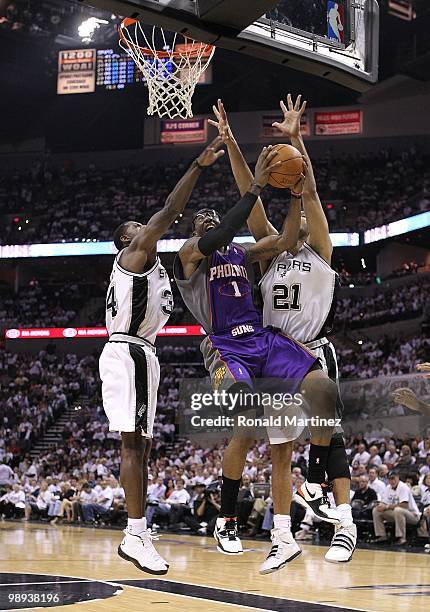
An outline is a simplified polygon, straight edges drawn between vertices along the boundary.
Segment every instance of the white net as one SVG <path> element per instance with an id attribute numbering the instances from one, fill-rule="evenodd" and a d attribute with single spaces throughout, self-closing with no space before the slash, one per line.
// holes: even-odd
<path id="1" fill-rule="evenodd" d="M 120 45 L 132 58 L 143 74 L 148 87 L 149 99 L 148 114 L 172 118 L 180 117 L 185 119 L 193 117 L 192 106 L 192 97 L 199 79 L 210 63 L 215 50 L 213 46 L 190 39 L 178 33 L 172 34 L 168 39 L 164 30 L 160 27 L 153 26 L 151 34 L 146 33 L 141 23 L 133 19 L 124 19 L 119 29 L 120 39 Z M 157 46 L 161 46 L 162 50 L 157 50 Z"/>

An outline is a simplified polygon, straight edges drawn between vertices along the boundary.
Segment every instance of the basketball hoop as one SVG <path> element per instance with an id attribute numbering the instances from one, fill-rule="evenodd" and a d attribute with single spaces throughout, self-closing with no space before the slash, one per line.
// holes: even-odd
<path id="1" fill-rule="evenodd" d="M 132 58 L 145 77 L 149 93 L 149 105 L 147 110 L 148 114 L 172 118 L 176 117 L 187 118 L 193 117 L 192 108 L 192 97 L 199 79 L 210 63 L 215 50 L 215 46 L 199 42 L 177 33 L 171 34 L 171 41 L 167 40 L 166 35 L 162 27 L 152 26 L 152 35 L 147 36 L 141 23 L 135 19 L 125 18 L 119 27 L 120 45 Z M 161 51 L 157 49 L 158 44 L 163 47 Z"/>

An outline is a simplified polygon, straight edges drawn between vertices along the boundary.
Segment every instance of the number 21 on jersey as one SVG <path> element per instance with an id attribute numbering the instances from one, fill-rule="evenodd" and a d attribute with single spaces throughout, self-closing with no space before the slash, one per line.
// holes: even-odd
<path id="1" fill-rule="evenodd" d="M 298 311 L 301 310 L 300 297 L 301 286 L 299 283 L 293 284 L 290 287 L 284 284 L 275 284 L 273 287 L 273 310 L 294 310 Z"/>

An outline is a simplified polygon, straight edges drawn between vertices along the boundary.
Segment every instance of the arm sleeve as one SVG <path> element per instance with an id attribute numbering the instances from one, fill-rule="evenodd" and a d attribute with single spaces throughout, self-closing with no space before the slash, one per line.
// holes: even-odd
<path id="1" fill-rule="evenodd" d="M 246 221 L 256 201 L 258 196 L 251 193 L 247 192 L 225 216 L 218 227 L 210 230 L 198 241 L 197 245 L 199 250 L 203 255 L 208 256 L 218 249 L 227 245 L 232 241 L 238 231 Z"/>

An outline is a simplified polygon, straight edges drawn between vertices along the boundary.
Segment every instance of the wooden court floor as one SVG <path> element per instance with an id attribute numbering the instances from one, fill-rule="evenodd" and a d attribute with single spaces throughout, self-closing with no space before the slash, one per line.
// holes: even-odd
<path id="1" fill-rule="evenodd" d="M 349 564 L 333 565 L 323 560 L 326 547 L 303 545 L 303 554 L 281 571 L 267 576 L 260 576 L 257 571 L 269 546 L 266 542 L 246 541 L 244 556 L 232 559 L 216 551 L 213 539 L 170 534 L 162 535 L 157 544 L 161 554 L 171 562 L 169 573 L 159 579 L 143 573 L 117 556 L 116 550 L 122 535 L 120 531 L 4 522 L 0 526 L 0 610 L 22 609 L 35 610 L 45 606 L 48 599 L 57 602 L 51 609 L 80 610 L 84 612 L 112 611 L 191 612 L 225 612 L 253 610 L 320 612 L 344 610 L 362 610 L 378 612 L 428 612 L 430 608 L 430 555 L 374 550 L 358 550 Z"/>

